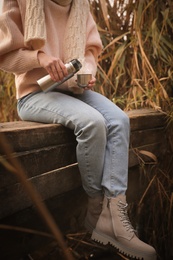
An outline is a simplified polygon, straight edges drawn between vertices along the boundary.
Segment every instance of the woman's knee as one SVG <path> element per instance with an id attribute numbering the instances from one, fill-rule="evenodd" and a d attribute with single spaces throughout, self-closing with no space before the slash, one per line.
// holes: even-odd
<path id="1" fill-rule="evenodd" d="M 113 127 L 117 128 L 117 126 L 119 130 L 125 130 L 125 128 L 128 132 L 130 128 L 130 122 L 129 118 L 125 112 L 124 111 L 120 111 L 120 113 L 118 113 L 117 117 L 116 115 L 113 121 L 112 126 Z"/>
<path id="2" fill-rule="evenodd" d="M 84 114 L 82 120 L 83 127 L 82 127 L 85 133 L 86 132 L 96 138 L 106 138 L 107 129 L 106 125 L 105 120 L 101 114 L 96 111 L 96 113 L 92 113 L 92 114 L 85 116 Z"/>

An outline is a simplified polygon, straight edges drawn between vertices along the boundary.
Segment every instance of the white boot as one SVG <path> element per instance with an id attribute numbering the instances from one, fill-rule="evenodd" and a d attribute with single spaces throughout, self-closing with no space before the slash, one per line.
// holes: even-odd
<path id="1" fill-rule="evenodd" d="M 105 245 L 109 243 L 110 244 L 126 255 L 132 257 L 139 259 L 148 260 L 156 260 L 156 253 L 154 248 L 147 244 L 141 241 L 136 235 L 127 215 L 127 206 L 126 199 L 124 195 L 120 195 L 115 198 L 109 198 L 105 197 L 103 204 L 103 209 L 95 228 L 92 234 L 92 239 L 99 242 L 103 243 Z"/>
<path id="2" fill-rule="evenodd" d="M 96 226 L 96 224 L 102 211 L 103 200 L 103 196 L 101 195 L 99 196 L 93 198 L 89 197 L 88 198 L 88 203 L 87 214 L 85 220 L 85 224 L 84 224 L 86 229 L 87 229 L 91 234 Z"/>

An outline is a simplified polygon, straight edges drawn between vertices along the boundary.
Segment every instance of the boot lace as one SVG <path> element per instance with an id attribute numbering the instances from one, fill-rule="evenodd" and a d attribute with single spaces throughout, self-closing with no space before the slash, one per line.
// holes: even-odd
<path id="1" fill-rule="evenodd" d="M 125 227 L 127 231 L 131 232 L 136 233 L 135 230 L 132 225 L 129 218 L 127 212 L 128 206 L 127 202 L 126 204 L 121 201 L 119 201 L 118 204 L 119 211 L 120 213 L 119 217 L 120 217 L 124 227 Z"/>

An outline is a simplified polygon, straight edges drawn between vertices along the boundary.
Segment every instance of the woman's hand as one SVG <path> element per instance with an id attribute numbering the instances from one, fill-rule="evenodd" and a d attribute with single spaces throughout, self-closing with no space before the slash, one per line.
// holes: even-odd
<path id="1" fill-rule="evenodd" d="M 68 72 L 64 64 L 61 59 L 51 56 L 48 55 L 43 52 L 39 51 L 38 54 L 38 60 L 41 66 L 41 67 L 45 68 L 48 73 L 53 81 L 61 81 L 66 75 L 67 77 Z"/>
<path id="2" fill-rule="evenodd" d="M 96 82 L 96 78 L 92 76 L 92 78 L 89 82 L 87 87 L 85 87 L 86 90 L 93 89 L 93 87 L 94 87 Z"/>

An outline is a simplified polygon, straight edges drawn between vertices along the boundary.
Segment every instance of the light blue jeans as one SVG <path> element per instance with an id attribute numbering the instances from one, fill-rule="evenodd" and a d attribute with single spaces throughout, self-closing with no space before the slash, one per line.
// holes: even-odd
<path id="1" fill-rule="evenodd" d="M 109 197 L 114 197 L 120 194 L 125 194 L 127 188 L 128 174 L 128 159 L 129 137 L 129 119 L 125 113 L 111 101 L 102 95 L 91 90 L 86 90 L 83 94 L 77 95 L 73 95 L 69 93 L 55 92 L 50 92 L 46 93 L 42 92 L 38 92 L 30 94 L 18 101 L 18 114 L 22 120 L 35 121 L 37 122 L 61 124 L 73 130 L 76 137 L 77 143 L 76 151 L 78 164 L 84 189 L 89 196 L 93 197 L 104 191 L 104 194 Z"/>

